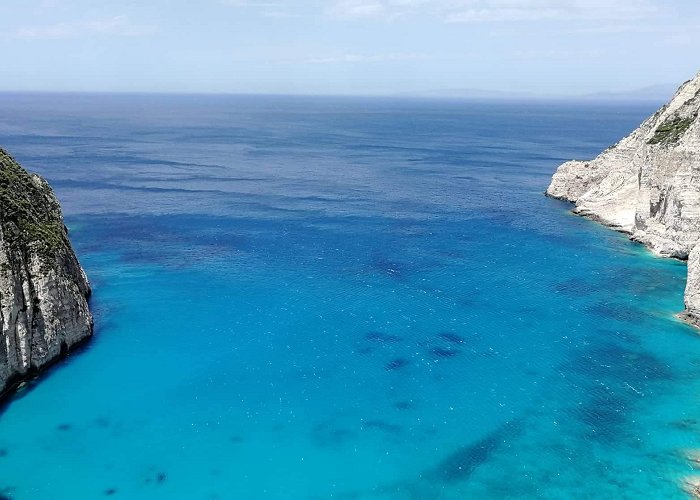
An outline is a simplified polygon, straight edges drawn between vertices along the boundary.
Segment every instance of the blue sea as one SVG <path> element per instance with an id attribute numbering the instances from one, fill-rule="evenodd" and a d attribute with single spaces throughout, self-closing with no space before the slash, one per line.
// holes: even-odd
<path id="1" fill-rule="evenodd" d="M 94 287 L 95 339 L 16 396 L 0 415 L 0 498 L 26 499 L 441 499 L 684 498 L 683 480 L 695 473 L 685 455 L 700 445 L 700 336 L 673 317 L 683 307 L 684 263 L 656 258 L 622 235 L 570 214 L 570 205 L 542 196 L 552 173 L 563 160 L 591 157 L 621 138 L 657 108 L 657 103 L 510 103 L 363 98 L 42 94 L 0 94 L 0 143 L 26 167 L 49 179 L 63 206 L 72 241 Z"/>

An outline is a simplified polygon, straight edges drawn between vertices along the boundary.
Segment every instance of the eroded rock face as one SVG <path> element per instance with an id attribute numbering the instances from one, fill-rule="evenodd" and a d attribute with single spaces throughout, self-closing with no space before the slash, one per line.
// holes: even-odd
<path id="1" fill-rule="evenodd" d="M 657 255 L 689 260 L 689 278 L 686 293 L 686 319 L 700 318 L 700 254 L 694 259 L 691 254 L 700 239 L 700 99 L 700 72 L 695 78 L 683 84 L 670 102 L 645 121 L 632 133 L 594 159 L 587 162 L 573 161 L 560 165 L 547 190 L 547 195 L 575 203 L 574 213 L 593 218 L 613 228 L 630 234 L 632 239 L 647 245 Z"/>
<path id="2" fill-rule="evenodd" d="M 93 320 L 86 302 L 90 292 L 89 283 L 70 245 L 59 204 L 47 182 L 37 175 L 27 173 L 4 150 L 0 150 L 0 396 L 15 384 L 36 373 L 74 346 L 92 335 Z"/>

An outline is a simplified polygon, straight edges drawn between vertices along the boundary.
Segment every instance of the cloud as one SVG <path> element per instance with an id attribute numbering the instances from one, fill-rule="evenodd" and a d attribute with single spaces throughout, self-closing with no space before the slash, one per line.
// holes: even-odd
<path id="1" fill-rule="evenodd" d="M 18 38 L 29 39 L 64 39 L 94 36 L 122 36 L 126 37 L 151 35 L 158 31 L 157 27 L 148 25 L 138 25 L 132 24 L 127 16 L 116 16 L 111 18 L 90 20 L 77 22 L 63 22 L 50 25 L 23 27 L 17 29 L 13 35 Z"/>
<path id="2" fill-rule="evenodd" d="M 299 14 L 294 13 L 282 10 L 265 10 L 260 13 L 261 17 L 272 19 L 281 19 L 298 18 Z"/>
<path id="3" fill-rule="evenodd" d="M 660 10 L 648 0 L 526 0 L 522 1 L 506 0 L 494 0 L 472 1 L 458 1 L 444 2 L 444 21 L 449 22 L 494 22 L 558 20 L 563 21 L 599 21 L 626 20 L 646 18 L 659 14 Z"/>
<path id="4" fill-rule="evenodd" d="M 700 40 L 700 35 L 695 31 L 681 32 L 677 32 L 670 34 L 664 39 L 664 44 L 679 47 L 685 46 L 688 47 L 697 47 Z"/>
<path id="5" fill-rule="evenodd" d="M 597 49 L 585 49 L 581 50 L 561 49 L 548 49 L 544 50 L 540 49 L 522 49 L 514 51 L 513 55 L 516 59 L 523 60 L 535 60 L 539 59 L 552 60 L 579 60 L 583 58 L 598 58 L 603 55 L 601 50 Z"/>
<path id="6" fill-rule="evenodd" d="M 488 2 L 463 2 L 475 5 L 453 6 L 447 6 L 443 13 L 443 21 L 451 23 L 468 22 L 497 22 L 520 21 L 535 21 L 556 19 L 565 17 L 568 11 L 561 5 L 550 5 L 555 2 L 537 1 L 530 1 L 518 3 L 492 1 Z"/>
<path id="7" fill-rule="evenodd" d="M 300 17 L 297 13 L 286 10 L 291 5 L 280 2 L 253 0 L 219 0 L 220 3 L 227 6 L 239 8 L 249 8 L 256 11 L 261 17 L 271 19 L 278 19 L 293 18 Z"/>
<path id="8" fill-rule="evenodd" d="M 349 19 L 383 19 L 390 20 L 408 16 L 427 16 L 439 19 L 448 23 L 472 23 L 525 21 L 570 20 L 606 21 L 651 18 L 660 14 L 664 10 L 651 0 L 430 0 L 336 0 L 327 12 L 332 18 Z"/>
<path id="9" fill-rule="evenodd" d="M 302 61 L 302 63 L 309 64 L 347 64 L 372 63 L 406 61 L 426 59 L 426 55 L 418 53 L 389 53 L 385 54 L 344 54 L 339 56 L 321 57 L 310 58 Z"/>
<path id="10" fill-rule="evenodd" d="M 391 19 L 405 16 L 419 12 L 421 7 L 425 7 L 427 11 L 433 11 L 433 8 L 446 0 L 338 0 L 325 12 L 333 18 L 346 19 L 379 18 L 389 18 Z"/>
<path id="11" fill-rule="evenodd" d="M 287 6 L 284 3 L 280 2 L 258 1 L 254 0 L 220 0 L 220 4 L 236 7 L 268 8 L 279 8 Z"/>
<path id="12" fill-rule="evenodd" d="M 389 7 L 386 2 L 371 0 L 341 0 L 329 9 L 328 13 L 331 17 L 343 19 L 355 19 L 383 17 L 390 12 Z"/>

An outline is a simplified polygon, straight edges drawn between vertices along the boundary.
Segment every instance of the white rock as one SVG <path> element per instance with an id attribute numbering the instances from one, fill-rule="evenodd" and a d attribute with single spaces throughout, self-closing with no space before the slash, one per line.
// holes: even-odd
<path id="1" fill-rule="evenodd" d="M 0 150 L 0 253 L 0 395 L 35 374 L 80 342 L 92 335 L 93 321 L 87 302 L 90 291 L 89 284 L 68 240 L 59 204 L 46 181 L 37 176 L 28 174 L 4 151 Z"/>
<path id="2" fill-rule="evenodd" d="M 597 220 L 617 230 L 630 234 L 632 239 L 646 245 L 658 256 L 688 259 L 689 277 L 686 292 L 686 319 L 700 318 L 700 256 L 693 257 L 691 253 L 700 239 L 700 92 L 700 72 L 695 78 L 683 84 L 670 102 L 645 121 L 629 135 L 591 161 L 571 161 L 559 166 L 547 190 L 547 195 L 575 203 L 574 212 Z"/>

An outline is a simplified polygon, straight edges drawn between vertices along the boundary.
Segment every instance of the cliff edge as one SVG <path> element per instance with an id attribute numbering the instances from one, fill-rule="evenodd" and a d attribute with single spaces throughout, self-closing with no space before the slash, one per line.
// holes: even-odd
<path id="1" fill-rule="evenodd" d="M 93 322 L 87 302 L 90 291 L 89 283 L 70 244 L 59 204 L 47 182 L 38 175 L 27 173 L 5 150 L 0 149 L 0 396 L 4 395 L 17 384 L 32 376 L 92 334 Z"/>
<path id="2" fill-rule="evenodd" d="M 547 190 L 547 195 L 575 203 L 574 213 L 593 218 L 615 229 L 629 234 L 632 239 L 647 245 L 656 255 L 688 260 L 688 278 L 685 295 L 685 312 L 680 316 L 700 327 L 700 195 L 700 72 L 696 77 L 684 83 L 671 100 L 630 134 L 591 161 L 568 161 L 558 168 Z"/>

